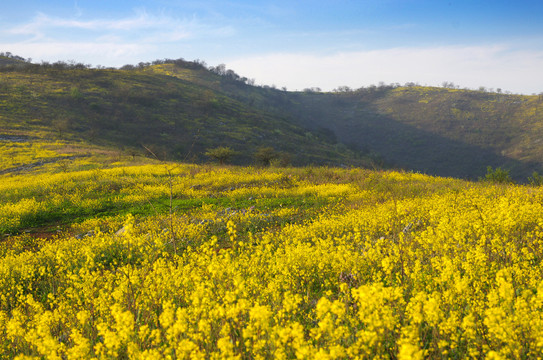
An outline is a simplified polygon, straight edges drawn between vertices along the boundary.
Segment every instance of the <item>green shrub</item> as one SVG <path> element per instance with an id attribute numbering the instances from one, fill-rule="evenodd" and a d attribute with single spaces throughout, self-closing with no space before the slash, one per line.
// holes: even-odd
<path id="1" fill-rule="evenodd" d="M 494 169 L 490 166 L 488 166 L 487 169 L 487 174 L 486 174 L 484 179 L 482 180 L 495 183 L 510 184 L 514 183 L 513 179 L 510 177 L 509 170 L 502 169 L 501 167 L 496 167 L 498 168 Z"/>
<path id="2" fill-rule="evenodd" d="M 542 176 L 536 171 L 535 170 L 532 174 L 532 175 L 533 176 L 528 178 L 528 182 L 533 186 L 539 186 L 543 185 L 543 176 Z"/>
<path id="3" fill-rule="evenodd" d="M 271 147 L 262 147 L 258 148 L 254 155 L 254 157 L 258 164 L 265 166 L 270 166 L 274 160 L 278 159 L 279 158 L 279 154 Z"/>

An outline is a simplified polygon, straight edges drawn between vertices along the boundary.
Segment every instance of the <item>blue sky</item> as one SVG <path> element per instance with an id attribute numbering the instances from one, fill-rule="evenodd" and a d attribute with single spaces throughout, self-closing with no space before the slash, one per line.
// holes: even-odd
<path id="1" fill-rule="evenodd" d="M 255 79 L 258 84 L 275 85 L 293 90 L 316 86 L 328 90 L 345 85 L 355 88 L 380 82 L 391 83 L 413 82 L 437 86 L 446 80 L 467 88 L 499 88 L 517 93 L 538 93 L 543 91 L 543 1 L 503 0 L 357 0 L 270 1 L 212 0 L 190 1 L 167 0 L 149 1 L 82 0 L 74 1 L 3 0 L 0 5 L 0 51 L 7 51 L 37 61 L 73 60 L 94 65 L 117 66 L 164 58 L 202 59 L 211 65 L 224 63 L 240 75 Z"/>

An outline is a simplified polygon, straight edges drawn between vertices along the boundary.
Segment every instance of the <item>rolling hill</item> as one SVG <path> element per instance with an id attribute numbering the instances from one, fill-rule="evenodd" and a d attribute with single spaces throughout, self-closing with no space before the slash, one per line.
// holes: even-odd
<path id="1" fill-rule="evenodd" d="M 188 71 L 170 63 L 149 67 L 146 71 L 166 74 L 188 81 L 193 81 L 222 92 L 241 102 L 288 119 L 292 123 L 312 131 L 328 141 L 341 143 L 350 148 L 383 160 L 393 166 L 435 175 L 476 179 L 484 175 L 488 166 L 506 168 L 518 180 L 524 179 L 536 171 L 542 172 L 543 160 L 543 97 L 539 95 L 516 95 L 494 92 L 447 88 L 412 86 L 372 86 L 355 90 L 324 93 L 315 91 L 289 92 L 266 87 L 253 87 L 231 79 L 236 74 L 224 75 L 218 79 L 207 74 Z"/>
<path id="2" fill-rule="evenodd" d="M 541 96 L 525 96 L 454 89 L 423 87 L 385 87 L 364 89 L 347 93 L 325 94 L 297 94 L 303 109 L 300 113 L 305 115 L 300 123 L 315 129 L 331 124 L 330 128 L 339 140 L 356 148 L 378 153 L 391 162 L 402 167 L 430 174 L 476 179 L 484 174 L 487 166 L 507 168 L 519 179 L 541 170 L 543 155 L 543 104 Z"/>
<path id="3" fill-rule="evenodd" d="M 232 161 L 238 164 L 247 164 L 253 162 L 253 155 L 260 147 L 272 147 L 280 156 L 296 165 L 306 164 L 335 165 L 369 165 L 371 160 L 292 122 L 287 118 L 240 101 L 217 89 L 197 81 L 181 79 L 147 68 L 123 69 L 90 69 L 78 64 L 72 65 L 56 63 L 52 64 L 5 66 L 1 68 L 0 91 L 0 133 L 34 135 L 38 132 L 40 137 L 55 138 L 123 149 L 132 153 L 145 153 L 147 148 L 159 157 L 165 159 L 201 162 L 208 160 L 204 155 L 207 149 L 223 146 L 228 146 L 239 153 Z M 221 77 L 210 72 L 201 65 L 189 62 L 183 62 L 176 65 L 197 78 L 208 76 L 211 80 L 220 82 Z"/>
<path id="4" fill-rule="evenodd" d="M 468 90 L 414 86 L 375 86 L 353 90 L 324 93 L 312 91 L 290 92 L 268 87 L 252 86 L 250 81 L 223 67 L 209 68 L 198 62 L 190 62 L 180 59 L 126 66 L 121 69 L 93 69 L 81 64 L 7 64 L 1 67 L 0 90 L 0 126 L 4 133 L 13 132 L 38 131 L 53 137 L 84 141 L 94 144 L 124 148 L 131 152 L 143 152 L 143 145 L 164 158 L 199 162 L 206 161 L 205 150 L 220 146 L 229 146 L 240 153 L 232 161 L 238 164 L 250 164 L 258 147 L 266 146 L 273 147 L 296 165 L 313 164 L 369 166 L 385 165 L 436 175 L 476 179 L 484 175 L 488 166 L 507 168 L 515 179 L 524 180 L 535 171 L 541 172 L 543 167 L 543 104 L 541 96 L 527 96 Z"/>

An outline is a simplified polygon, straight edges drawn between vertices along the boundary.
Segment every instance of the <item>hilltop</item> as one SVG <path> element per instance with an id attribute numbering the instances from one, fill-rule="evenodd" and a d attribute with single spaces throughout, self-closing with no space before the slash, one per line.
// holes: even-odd
<path id="1" fill-rule="evenodd" d="M 26 63 L 25 59 L 19 56 L 15 56 L 10 53 L 5 53 L 1 52 L 0 55 L 0 67 L 5 66 L 22 65 Z"/>

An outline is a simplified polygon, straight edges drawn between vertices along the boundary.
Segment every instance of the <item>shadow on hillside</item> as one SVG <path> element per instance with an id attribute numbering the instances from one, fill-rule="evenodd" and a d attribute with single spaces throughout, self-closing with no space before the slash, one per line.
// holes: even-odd
<path id="1" fill-rule="evenodd" d="M 455 177 L 474 180 L 485 176 L 488 166 L 497 167 L 509 170 L 512 177 L 518 182 L 526 182 L 528 177 L 535 171 L 542 172 L 543 166 L 534 162 L 524 162 L 496 154 L 494 150 L 464 143 L 460 141 L 447 138 L 406 124 L 373 110 L 369 106 L 362 110 L 346 111 L 340 115 L 329 113 L 324 109 L 319 113 L 312 111 L 310 115 L 311 121 L 305 121 L 305 125 L 316 128 L 326 128 L 334 131 L 339 141 L 351 145 L 359 150 L 374 152 L 383 157 L 388 163 L 401 168 L 438 176 Z"/>
<path id="2" fill-rule="evenodd" d="M 497 154 L 492 149 L 487 149 L 453 140 L 404 124 L 390 118 L 381 116 L 377 118 L 358 121 L 349 126 L 345 126 L 345 130 L 338 133 L 338 137 L 345 142 L 355 145 L 358 149 L 368 149 L 382 155 L 387 160 L 400 167 L 433 175 L 464 178 L 474 180 L 485 175 L 487 166 L 498 167 L 510 170 L 511 176 L 518 181 L 523 181 L 535 171 L 541 172 L 541 166 L 534 163 L 526 163 Z"/>

